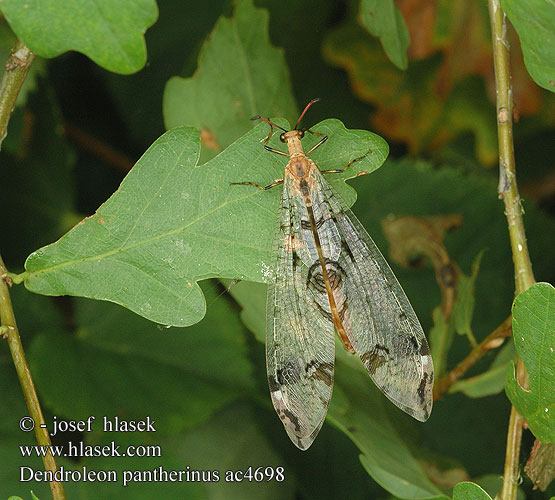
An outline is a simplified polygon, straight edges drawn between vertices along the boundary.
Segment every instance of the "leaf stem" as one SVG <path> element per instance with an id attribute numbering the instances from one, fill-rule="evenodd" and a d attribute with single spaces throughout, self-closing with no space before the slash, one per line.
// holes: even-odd
<path id="1" fill-rule="evenodd" d="M 522 209 L 516 181 L 512 125 L 513 105 L 511 82 L 509 42 L 506 35 L 507 27 L 506 16 L 501 7 L 499 0 L 488 0 L 488 4 L 491 26 L 497 101 L 497 118 L 500 172 L 498 190 L 499 197 L 503 199 L 507 219 L 514 266 L 515 284 L 515 296 L 524 291 L 535 283 L 528 251 L 522 215 Z M 500 494 L 500 500 L 515 500 L 516 496 L 519 476 L 519 459 L 523 420 L 512 406 L 508 429 L 506 453 L 502 488 Z M 520 358 L 517 362 L 517 379 L 523 387 L 527 387 L 527 374 Z"/>
<path id="2" fill-rule="evenodd" d="M 0 149 L 3 141 L 7 134 L 7 126 L 18 94 L 35 56 L 21 41 L 17 40 L 12 49 L 5 66 L 5 70 L 0 87 Z"/>
<path id="3" fill-rule="evenodd" d="M 453 369 L 438 380 L 434 385 L 434 400 L 438 400 L 449 388 L 453 384 L 463 376 L 482 356 L 482 355 L 493 347 L 491 343 L 496 340 L 509 336 L 512 331 L 512 316 L 509 316 L 506 320 L 478 344 L 476 344 L 467 356 Z"/>
<path id="4" fill-rule="evenodd" d="M 50 438 L 46 427 L 42 428 L 40 424 L 44 424 L 44 419 L 29 368 L 26 361 L 25 355 L 16 323 L 8 287 L 7 271 L 0 255 L 0 314 L 2 329 L 7 340 L 29 412 L 29 414 L 35 423 L 35 434 L 38 444 L 42 446 L 51 446 Z M 66 496 L 62 482 L 52 481 L 50 486 L 54 500 L 65 500 Z M 56 462 L 50 451 L 43 458 L 45 469 L 54 473 L 58 470 Z"/>

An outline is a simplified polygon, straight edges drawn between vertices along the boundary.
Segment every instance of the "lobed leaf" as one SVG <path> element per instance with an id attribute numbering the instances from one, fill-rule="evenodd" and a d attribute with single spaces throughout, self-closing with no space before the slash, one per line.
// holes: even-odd
<path id="1" fill-rule="evenodd" d="M 13 31 L 33 52 L 42 57 L 51 58 L 70 50 L 79 51 L 91 58 L 97 64 L 110 71 L 125 74 L 136 72 L 143 67 L 146 61 L 146 47 L 143 34 L 157 19 L 158 13 L 155 0 L 120 0 L 116 2 L 109 0 L 81 0 L 77 2 L 66 2 L 62 4 L 56 0 L 26 0 L 24 4 L 18 0 L 1 0 L 0 8 Z"/>
<path id="2" fill-rule="evenodd" d="M 267 281 L 271 268 L 270 250 L 280 197 L 280 188 L 263 192 L 251 186 L 230 186 L 230 183 L 250 180 L 266 185 L 283 175 L 285 159 L 262 149 L 262 142 L 268 131 L 267 124 L 261 123 L 208 163 L 197 167 L 200 144 L 198 132 L 190 127 L 176 128 L 160 137 L 143 156 L 108 201 L 103 204 L 94 215 L 82 221 L 58 241 L 31 254 L 26 261 L 26 272 L 19 276 L 29 290 L 46 295 L 76 295 L 115 302 L 153 321 L 167 325 L 186 326 L 197 322 L 205 315 L 206 303 L 197 282 L 212 277 L 236 278 L 259 282 Z M 358 162 L 346 174 L 334 176 L 331 181 L 347 201 L 354 202 L 354 191 L 342 181 L 362 170 L 373 171 L 381 165 L 387 155 L 387 144 L 378 136 L 366 131 L 347 131 L 341 122 L 331 119 L 314 126 L 314 130 L 328 134 L 329 140 L 311 155 L 322 169 L 341 169 L 352 159 L 372 151 L 365 159 Z M 306 148 L 318 140 L 311 136 L 306 138 Z M 276 136 L 272 145 L 284 148 Z"/>
<path id="3" fill-rule="evenodd" d="M 521 416 L 525 418 L 530 429 L 539 440 L 543 442 L 555 443 L 555 394 L 553 390 L 555 386 L 555 288 L 548 283 L 537 283 L 516 297 L 513 307 L 513 335 L 517 353 L 523 361 L 529 376 L 529 390 L 523 389 L 516 379 L 514 365 L 507 373 L 507 380 L 506 391 L 507 395 Z"/>
<path id="4" fill-rule="evenodd" d="M 292 120 L 297 118 L 297 112 L 291 89 L 289 73 L 282 50 L 272 46 L 269 40 L 267 10 L 254 8 L 252 0 L 244 0 L 236 3 L 234 15 L 231 19 L 222 16 L 203 45 L 199 58 L 197 71 L 191 78 L 173 77 L 167 82 L 164 94 L 163 106 L 166 129 L 184 125 L 193 126 L 200 130 L 204 146 L 214 152 L 219 152 L 253 127 L 249 120 L 253 115 L 282 116 Z"/>

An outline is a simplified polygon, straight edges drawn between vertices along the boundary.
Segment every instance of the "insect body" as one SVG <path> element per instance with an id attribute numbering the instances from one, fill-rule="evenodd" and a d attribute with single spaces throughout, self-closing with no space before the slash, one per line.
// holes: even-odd
<path id="1" fill-rule="evenodd" d="M 276 125 L 262 117 L 273 128 L 265 142 L 265 149 L 290 157 L 283 178 L 264 188 L 251 182 L 240 183 L 267 189 L 283 183 L 281 220 L 275 243 L 275 279 L 269 286 L 267 301 L 267 332 L 266 345 L 267 371 L 272 402 L 289 436 L 295 445 L 304 451 L 311 445 L 324 422 L 332 392 L 334 372 L 334 328 L 347 351 L 358 354 L 366 370 L 383 393 L 397 406 L 420 421 L 428 420 L 432 405 L 433 367 L 429 348 L 421 326 L 405 294 L 384 258 L 362 225 L 328 183 L 308 155 L 327 140 L 327 136 L 308 130 L 297 129 L 300 120 L 314 101 L 310 101 L 301 115 L 294 129 L 281 134 L 280 139 L 288 146 L 288 154 L 271 148 L 267 144 Z M 301 142 L 305 132 L 322 136 L 321 140 L 305 154 Z"/>

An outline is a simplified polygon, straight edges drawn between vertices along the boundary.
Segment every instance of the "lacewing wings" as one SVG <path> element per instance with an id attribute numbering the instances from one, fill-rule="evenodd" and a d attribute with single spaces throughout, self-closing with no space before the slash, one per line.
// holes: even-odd
<path id="1" fill-rule="evenodd" d="M 320 171 L 308 155 L 327 140 L 327 136 L 297 126 L 315 99 L 304 108 L 293 130 L 288 131 L 260 116 L 252 117 L 266 121 L 271 127 L 264 144 L 266 150 L 289 157 L 283 178 L 266 187 L 250 182 L 233 183 L 255 186 L 265 190 L 283 183 L 281 218 L 274 245 L 275 265 L 274 280 L 268 288 L 266 346 L 267 372 L 272 402 L 290 438 L 299 449 L 305 450 L 311 445 L 324 422 L 332 392 L 334 373 L 334 328 L 338 334 L 346 350 L 358 355 L 364 367 L 376 385 L 396 406 L 420 421 L 428 420 L 432 406 L 433 366 L 429 348 L 421 326 L 403 290 L 386 261 L 362 225 L 321 174 L 341 172 L 363 157 L 351 161 L 343 170 Z M 284 130 L 279 139 L 288 146 L 288 154 L 267 145 L 275 127 Z M 306 132 L 323 137 L 316 145 L 304 154 L 301 141 Z"/>

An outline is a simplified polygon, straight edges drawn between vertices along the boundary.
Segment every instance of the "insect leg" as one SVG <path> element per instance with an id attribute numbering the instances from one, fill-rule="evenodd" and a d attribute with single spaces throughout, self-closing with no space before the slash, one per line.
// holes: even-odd
<path id="1" fill-rule="evenodd" d="M 308 155 L 316 149 L 325 142 L 328 138 L 329 137 L 325 134 L 314 132 L 309 129 L 306 129 L 306 133 L 307 131 L 313 135 L 319 136 L 322 136 L 322 139 L 305 153 Z"/>
<path id="2" fill-rule="evenodd" d="M 286 153 L 270 147 L 265 144 L 264 147 L 265 150 L 282 155 L 288 157 L 289 157 L 289 154 Z"/>
<path id="3" fill-rule="evenodd" d="M 273 134 L 274 130 L 274 126 L 275 126 L 285 131 L 286 130 L 271 122 L 267 119 L 258 115 L 251 118 L 251 120 L 256 120 L 260 119 L 264 121 L 270 125 L 270 131 L 264 142 L 264 148 L 268 151 L 289 157 L 289 154 L 270 147 L 267 145 Z"/>
<path id="4" fill-rule="evenodd" d="M 324 174 L 333 173 L 342 173 L 346 171 L 350 166 L 359 161 L 363 159 L 367 156 L 372 153 L 370 149 L 368 152 L 367 152 L 363 155 L 352 160 L 342 169 L 327 170 L 323 170 L 320 172 Z M 371 172 L 367 171 L 363 171 L 356 174 L 357 177 L 363 175 L 369 174 Z"/>
<path id="5" fill-rule="evenodd" d="M 264 190 L 268 190 L 281 184 L 284 182 L 284 179 L 276 179 L 274 182 L 267 186 L 262 186 L 253 182 L 248 181 L 246 182 L 231 182 L 230 185 L 248 185 L 256 187 L 259 189 Z"/>

